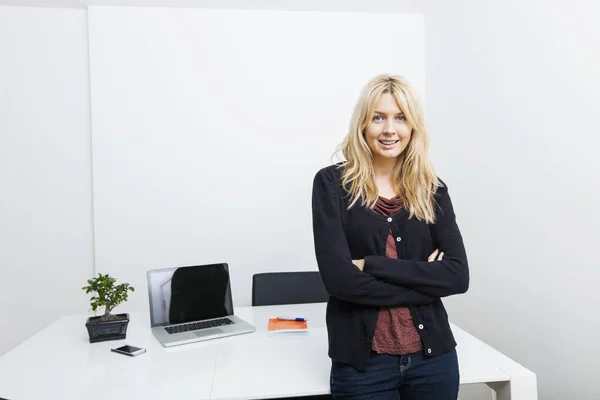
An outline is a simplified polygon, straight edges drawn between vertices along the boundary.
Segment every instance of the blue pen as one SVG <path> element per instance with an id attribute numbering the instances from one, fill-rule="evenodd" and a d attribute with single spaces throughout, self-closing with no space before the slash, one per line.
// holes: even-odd
<path id="1" fill-rule="evenodd" d="M 304 322 L 308 320 L 305 318 L 299 318 L 283 317 L 279 317 L 276 319 L 280 320 L 284 320 L 297 321 Z"/>

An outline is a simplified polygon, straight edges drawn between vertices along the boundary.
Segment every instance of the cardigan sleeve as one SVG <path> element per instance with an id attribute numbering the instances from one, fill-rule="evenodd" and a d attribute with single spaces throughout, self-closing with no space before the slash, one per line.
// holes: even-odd
<path id="1" fill-rule="evenodd" d="M 349 302 L 373 306 L 388 307 L 430 304 L 435 298 L 412 289 L 380 280 L 358 269 L 352 262 L 351 254 L 342 225 L 341 212 L 342 205 L 341 198 L 341 187 L 330 168 L 323 169 L 317 173 L 313 181 L 312 202 L 312 216 L 315 253 L 320 273 L 327 291 L 329 295 Z"/>
<path id="2" fill-rule="evenodd" d="M 457 225 L 455 215 L 447 186 L 442 182 L 436 194 L 436 221 L 432 228 L 433 240 L 440 252 L 444 252 L 443 260 L 434 262 L 396 259 L 379 256 L 366 256 L 364 271 L 377 278 L 387 282 L 408 287 L 427 295 L 442 297 L 467 292 L 469 285 L 469 270 L 466 253 L 461 234 Z"/>

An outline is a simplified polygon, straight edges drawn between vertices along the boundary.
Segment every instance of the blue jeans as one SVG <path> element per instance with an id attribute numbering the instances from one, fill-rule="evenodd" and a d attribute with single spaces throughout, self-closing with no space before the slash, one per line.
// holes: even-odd
<path id="1" fill-rule="evenodd" d="M 457 400 L 459 385 L 459 371 L 456 350 L 454 349 L 448 352 L 435 357 L 426 357 L 422 351 L 415 353 L 400 356 L 383 354 L 372 352 L 364 373 L 347 364 L 333 362 L 330 377 L 331 393 L 334 399 L 412 400 Z"/>

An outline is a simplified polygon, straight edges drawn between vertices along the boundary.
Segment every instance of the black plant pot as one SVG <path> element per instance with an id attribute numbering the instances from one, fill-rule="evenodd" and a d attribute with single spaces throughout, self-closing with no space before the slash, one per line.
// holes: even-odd
<path id="1" fill-rule="evenodd" d="M 112 340 L 120 340 L 126 338 L 126 333 L 129 320 L 129 314 L 125 313 L 115 315 L 118 319 L 106 321 L 100 321 L 100 317 L 89 317 L 86 323 L 86 327 L 88 331 L 90 343 Z"/>

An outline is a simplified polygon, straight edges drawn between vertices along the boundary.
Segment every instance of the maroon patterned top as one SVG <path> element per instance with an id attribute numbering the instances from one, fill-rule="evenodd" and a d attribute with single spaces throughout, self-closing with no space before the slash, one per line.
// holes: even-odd
<path id="1" fill-rule="evenodd" d="M 372 345 L 372 349 L 378 353 L 391 354 L 396 355 L 413 353 L 422 349 L 422 345 L 420 337 L 415 327 L 408 307 L 396 307 L 392 308 L 380 308 L 377 321 Z M 401 210 L 402 206 L 400 197 L 397 196 L 392 199 L 379 198 L 375 206 L 374 211 L 387 216 L 392 216 Z M 396 247 L 396 242 L 390 228 L 386 243 L 386 256 L 390 258 L 398 258 Z"/>

